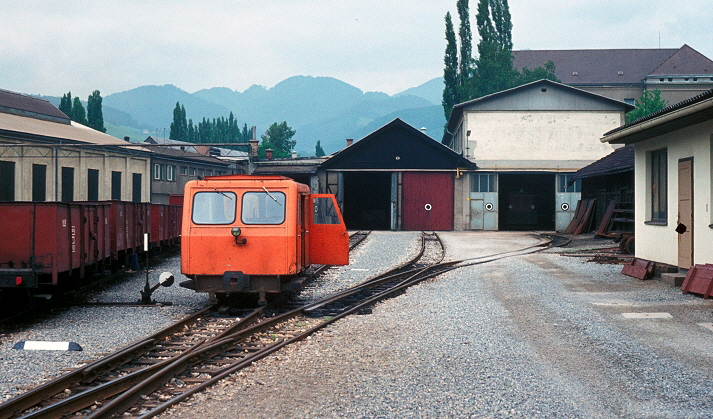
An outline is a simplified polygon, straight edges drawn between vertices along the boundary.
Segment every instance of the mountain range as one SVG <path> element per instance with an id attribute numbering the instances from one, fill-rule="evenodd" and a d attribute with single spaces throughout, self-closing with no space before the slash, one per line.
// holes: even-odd
<path id="1" fill-rule="evenodd" d="M 173 85 L 155 86 L 144 86 L 103 97 L 102 107 L 107 134 L 122 138 L 128 136 L 134 141 L 142 141 L 149 135 L 162 137 L 168 135 L 177 101 L 185 108 L 187 117 L 196 125 L 204 118 L 228 117 L 231 111 L 241 127 L 245 124 L 257 127 L 258 139 L 271 123 L 284 121 L 297 132 L 293 138 L 297 141 L 296 150 L 300 156 L 315 155 L 315 146 L 318 140 L 327 154 L 345 147 L 347 137 L 358 140 L 398 117 L 417 128 L 426 128 L 425 133 L 440 141 L 445 121 L 441 104 L 443 78 L 436 78 L 421 85 L 391 96 L 380 92 L 365 92 L 345 82 L 328 77 L 293 76 L 270 88 L 254 85 L 242 92 L 220 87 L 189 93 Z M 59 104 L 59 98 L 44 97 L 55 104 Z"/>

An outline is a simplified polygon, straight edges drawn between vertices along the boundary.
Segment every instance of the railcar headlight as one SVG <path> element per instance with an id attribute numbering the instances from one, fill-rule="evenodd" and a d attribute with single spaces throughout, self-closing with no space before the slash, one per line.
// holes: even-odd
<path id="1" fill-rule="evenodd" d="M 233 227 L 231 230 L 231 234 L 233 235 L 235 239 L 235 243 L 239 245 L 246 244 L 247 240 L 245 238 L 239 239 L 239 237 L 241 234 L 241 228 L 237 227 Z"/>

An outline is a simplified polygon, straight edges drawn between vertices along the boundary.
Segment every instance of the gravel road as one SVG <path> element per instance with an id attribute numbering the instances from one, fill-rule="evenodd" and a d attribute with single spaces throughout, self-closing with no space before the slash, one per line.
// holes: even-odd
<path id="1" fill-rule="evenodd" d="M 162 418 L 464 418 L 510 418 L 713 418 L 713 393 L 709 382 L 713 372 L 712 331 L 698 324 L 713 321 L 712 302 L 682 292 L 659 281 L 640 281 L 621 275 L 619 265 L 599 265 L 551 252 L 527 255 L 459 269 L 408 290 L 405 294 L 378 304 L 372 315 L 347 317 L 303 342 L 290 346 L 164 414 Z M 442 233 L 450 259 L 465 259 L 537 244 L 538 238 L 521 233 Z M 669 313 L 669 318 L 626 318 L 627 313 Z"/>

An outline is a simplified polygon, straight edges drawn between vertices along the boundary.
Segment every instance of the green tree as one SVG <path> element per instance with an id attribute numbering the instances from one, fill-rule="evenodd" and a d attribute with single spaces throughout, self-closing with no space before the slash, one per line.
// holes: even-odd
<path id="1" fill-rule="evenodd" d="M 296 140 L 291 140 L 295 133 L 295 130 L 288 126 L 286 121 L 279 123 L 273 123 L 261 137 L 262 140 L 259 146 L 259 158 L 265 158 L 265 150 L 269 149 L 273 149 L 273 157 L 278 158 L 285 158 L 291 156 L 291 152 L 296 144 Z"/>
<path id="2" fill-rule="evenodd" d="M 475 72 L 475 61 L 472 54 L 472 33 L 470 25 L 469 10 L 469 0 L 457 0 L 457 7 L 460 23 L 459 29 L 460 47 L 460 59 L 458 72 L 460 89 L 459 87 L 461 99 L 465 99 L 465 97 L 470 95 L 469 91 L 470 83 Z"/>
<path id="3" fill-rule="evenodd" d="M 60 102 L 59 109 L 61 111 L 71 119 L 72 113 L 72 99 L 71 92 L 66 93 L 68 94 L 63 95 Z"/>
<path id="4" fill-rule="evenodd" d="M 102 98 L 99 90 L 95 90 L 88 98 L 87 105 L 87 121 L 89 127 L 101 132 L 106 132 L 106 127 L 105 129 L 104 123 L 102 107 Z"/>
<path id="5" fill-rule="evenodd" d="M 513 67 L 511 31 L 512 25 L 507 0 L 480 0 L 478 6 L 478 12 L 476 16 L 478 31 L 480 38 L 478 49 L 479 57 L 476 61 L 476 72 L 472 82 L 473 86 L 469 90 L 474 97 L 479 97 L 514 87 L 518 76 Z"/>
<path id="6" fill-rule="evenodd" d="M 551 80 L 557 82 L 561 82 L 555 75 L 555 66 L 554 61 L 550 60 L 542 67 L 538 67 L 533 70 L 524 67 L 518 75 L 516 85 L 521 85 L 543 79 Z"/>
<path id="7" fill-rule="evenodd" d="M 319 157 L 325 156 L 326 153 L 325 152 L 321 145 L 321 143 L 319 139 L 316 144 L 315 150 L 315 154 L 318 158 Z"/>
<path id="8" fill-rule="evenodd" d="M 447 121 L 450 117 L 451 112 L 454 105 L 460 102 L 460 90 L 458 62 L 457 43 L 450 12 L 445 15 L 446 28 L 445 35 L 447 45 L 444 56 L 444 88 L 442 98 L 442 104 Z"/>
<path id="9" fill-rule="evenodd" d="M 173 121 L 170 126 L 169 139 L 187 142 L 188 140 L 188 125 L 187 123 L 185 107 L 181 105 L 177 102 L 173 112 Z"/>
<path id="10" fill-rule="evenodd" d="M 85 109 L 80 100 L 79 97 L 75 97 L 73 101 L 72 109 L 71 114 L 71 119 L 74 121 L 79 123 L 83 125 L 87 125 L 87 118 Z"/>
<path id="11" fill-rule="evenodd" d="M 453 25 L 449 14 L 446 15 L 446 51 L 444 59 L 444 89 L 442 102 L 446 118 L 449 119 L 452 108 L 451 101 L 456 104 L 541 79 L 547 79 L 559 82 L 555 76 L 555 64 L 551 61 L 544 66 L 531 70 L 526 68 L 519 72 L 513 66 L 512 45 L 512 21 L 507 0 L 479 0 L 476 18 L 479 39 L 477 60 L 472 57 L 471 37 L 467 0 L 457 0 L 458 15 L 461 21 L 459 34 L 461 47 L 459 60 L 455 51 L 456 40 L 452 29 Z M 454 72 L 454 62 L 460 63 Z M 458 86 L 455 90 L 454 83 Z"/>
<path id="12" fill-rule="evenodd" d="M 631 122 L 655 112 L 659 111 L 667 106 L 667 101 L 661 99 L 661 93 L 659 89 L 646 90 L 635 102 L 636 108 L 628 113 L 627 112 L 626 119 L 627 123 Z"/>

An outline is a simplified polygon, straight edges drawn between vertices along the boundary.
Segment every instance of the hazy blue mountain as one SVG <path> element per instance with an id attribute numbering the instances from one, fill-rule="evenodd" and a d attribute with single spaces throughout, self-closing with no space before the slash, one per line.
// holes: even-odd
<path id="1" fill-rule="evenodd" d="M 187 116 L 196 124 L 204 118 L 228 117 L 231 111 L 240 125 L 257 126 L 258 138 L 271 123 L 286 121 L 295 131 L 296 148 L 300 155 L 313 155 L 318 139 L 326 152 L 330 153 L 343 147 L 346 138 L 361 139 L 365 128 L 388 115 L 395 115 L 418 127 L 425 126 L 431 129 L 432 121 L 442 114 L 442 110 L 433 111 L 432 91 L 438 83 L 438 78 L 393 96 L 378 92 L 364 92 L 357 88 L 334 78 L 326 77 L 294 76 L 287 79 L 270 88 L 254 85 L 242 93 L 222 87 L 201 90 L 191 94 L 172 85 L 140 87 L 103 98 L 104 109 L 112 108 L 111 112 L 105 112 L 105 121 L 112 126 L 111 132 L 123 127 L 153 131 L 158 130 L 160 136 L 164 128 L 167 133 L 171 124 L 176 101 L 185 107 Z"/>
<path id="2" fill-rule="evenodd" d="M 391 113 L 375 119 L 357 131 L 355 133 L 355 140 L 360 139 L 380 128 L 397 118 L 398 118 L 418 129 L 426 128 L 424 133 L 437 141 L 441 141 L 443 134 L 443 129 L 446 123 L 441 104 L 422 108 L 407 109 Z"/>
<path id="3" fill-rule="evenodd" d="M 368 126 L 375 120 L 387 115 L 401 114 L 414 108 L 426 108 L 430 105 L 426 100 L 411 96 L 391 97 L 382 93 L 367 93 L 363 101 L 346 110 L 341 114 L 334 115 L 328 119 L 323 120 L 303 126 L 295 135 L 297 142 L 296 148 L 301 155 L 312 155 L 318 138 L 326 153 L 330 153 L 344 147 L 348 138 L 359 139 L 363 137 L 364 127 Z"/>
<path id="4" fill-rule="evenodd" d="M 442 95 L 444 87 L 443 77 L 437 77 L 419 86 L 408 89 L 393 96 L 411 95 L 423 98 L 435 105 L 441 105 L 442 101 Z"/>
<path id="5" fill-rule="evenodd" d="M 167 132 L 173 119 L 173 111 L 178 101 L 185 108 L 187 116 L 197 124 L 203 117 L 212 118 L 229 115 L 230 110 L 217 104 L 209 102 L 182 90 L 172 85 L 162 86 L 143 86 L 124 92 L 109 95 L 103 99 L 102 105 L 111 107 L 127 113 L 143 128 L 151 130 L 166 128 Z"/>

